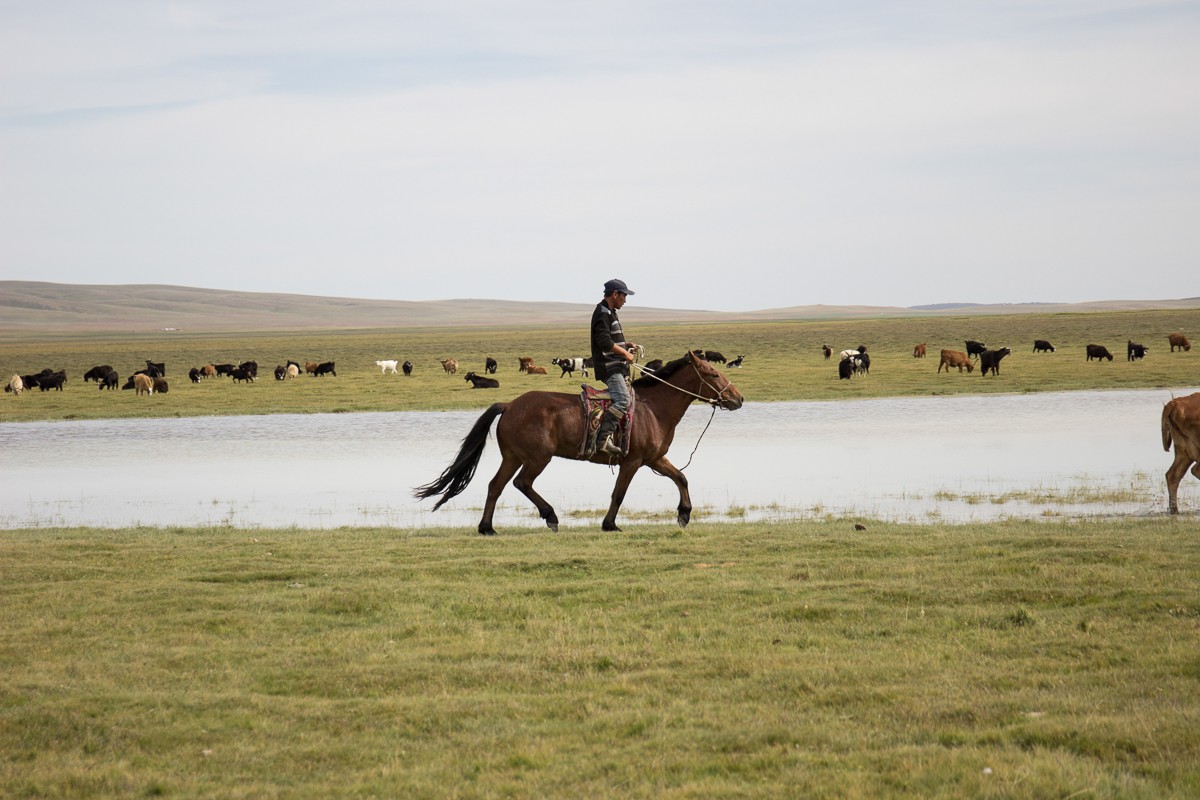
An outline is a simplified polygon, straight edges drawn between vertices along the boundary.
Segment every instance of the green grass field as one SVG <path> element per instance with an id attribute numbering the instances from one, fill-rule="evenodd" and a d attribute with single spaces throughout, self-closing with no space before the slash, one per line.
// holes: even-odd
<path id="1" fill-rule="evenodd" d="M 495 329 L 443 329 L 221 334 L 67 335 L 49 338 L 7 334 L 0 352 L 2 375 L 29 374 L 46 368 L 67 370 L 69 381 L 63 392 L 28 392 L 17 399 L 7 394 L 0 406 L 0 421 L 67 419 L 481 408 L 532 388 L 577 391 L 582 378 L 565 378 L 550 364 L 551 358 L 586 354 L 586 331 L 583 323 L 576 329 L 530 326 Z M 678 357 L 691 348 L 719 350 L 728 357 L 746 353 L 745 367 L 727 372 L 749 401 L 830 400 L 885 396 L 1200 386 L 1200 350 L 1170 353 L 1166 336 L 1181 331 L 1200 341 L 1200 310 L 1188 310 L 831 321 L 648 325 L 627 332 L 647 349 L 646 359 Z M 133 391 L 102 392 L 80 377 L 92 366 L 109 363 L 124 379 L 148 360 L 167 363 L 170 391 L 163 396 L 136 397 Z M 1014 350 L 1002 363 L 999 376 L 937 372 L 940 348 L 962 349 L 967 338 Z M 192 386 L 186 376 L 190 366 L 257 360 L 261 379 L 251 386 L 220 378 Z M 872 357 L 871 375 L 847 381 L 837 380 L 836 361 L 822 358 L 823 343 L 837 350 L 865 345 Z M 271 370 L 287 361 L 336 361 L 338 375 L 276 383 Z M 481 373 L 487 356 L 498 359 L 500 390 L 473 390 L 463 378 L 467 369 Z M 416 366 L 412 377 L 381 375 L 373 361 L 385 359 L 411 360 Z M 517 372 L 518 356 L 530 356 L 550 370 L 547 376 L 530 376 Z M 1085 361 L 1085 344 L 1102 343 L 1115 355 L 1112 362 Z M 1127 362 L 1124 347 L 1129 339 L 1151 347 L 1146 360 Z M 1033 339 L 1046 338 L 1058 348 L 1054 354 L 1032 354 Z M 462 364 L 458 376 L 445 375 L 438 360 L 452 357 Z M 927 343 L 928 358 L 912 358 L 914 344 Z"/>
<path id="2" fill-rule="evenodd" d="M 42 530 L 7 532 L 0 539 L 5 617 L 0 642 L 0 795 L 17 798 L 98 797 L 665 797 L 1180 798 L 1200 796 L 1200 543 L 1190 522 L 1159 520 L 932 526 L 816 523 L 639 527 L 621 534 L 518 533 L 491 540 L 450 531 Z"/>

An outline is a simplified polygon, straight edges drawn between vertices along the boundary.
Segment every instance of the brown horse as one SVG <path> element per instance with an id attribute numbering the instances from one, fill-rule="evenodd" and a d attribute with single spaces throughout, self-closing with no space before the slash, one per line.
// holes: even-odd
<path id="1" fill-rule="evenodd" d="M 484 412 L 465 437 L 457 457 L 436 481 L 413 490 L 419 500 L 442 494 L 434 510 L 463 491 L 471 481 L 482 454 L 493 419 L 500 417 L 496 433 L 503 460 L 490 484 L 478 532 L 485 535 L 495 534 L 492 522 L 497 499 L 510 480 L 535 506 L 551 531 L 558 531 L 558 519 L 553 507 L 533 489 L 533 483 L 555 456 L 577 460 L 587 458 L 578 454 L 587 429 L 579 394 L 530 390 L 507 403 L 495 403 Z M 677 520 L 682 528 L 689 522 L 692 508 L 685 475 L 666 458 L 676 427 L 692 401 L 699 399 L 732 411 L 742 407 L 743 396 L 722 373 L 706 361 L 689 354 L 634 382 L 635 400 L 628 453 L 619 459 L 619 471 L 602 529 L 617 532 L 616 517 L 634 474 L 644 465 L 672 480 L 680 490 Z M 590 458 L 593 463 L 608 464 L 611 457 L 599 452 Z"/>

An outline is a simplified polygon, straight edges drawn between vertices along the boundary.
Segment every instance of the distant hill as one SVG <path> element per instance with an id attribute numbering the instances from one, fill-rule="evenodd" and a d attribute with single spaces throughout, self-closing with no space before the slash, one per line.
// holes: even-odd
<path id="1" fill-rule="evenodd" d="M 589 316 L 592 303 L 529 302 L 476 299 L 429 301 L 376 300 L 275 293 L 256 293 L 149 284 L 117 285 L 88 285 L 0 280 L 0 333 L 140 332 L 174 330 L 200 332 L 472 326 L 495 326 L 498 320 L 521 320 L 523 324 L 572 325 Z M 1153 301 L 1116 301 L 1070 304 L 1035 303 L 983 305 L 977 304 L 941 304 L 908 308 L 894 307 L 809 305 L 748 312 L 727 312 L 630 306 L 622 312 L 628 322 L 705 322 L 934 316 L 1052 312 L 1200 308 L 1200 298 Z"/>

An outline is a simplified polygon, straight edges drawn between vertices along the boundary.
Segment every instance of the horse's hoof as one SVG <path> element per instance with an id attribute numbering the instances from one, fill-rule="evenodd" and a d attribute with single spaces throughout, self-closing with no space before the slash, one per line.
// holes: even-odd
<path id="1" fill-rule="evenodd" d="M 621 528 L 614 523 L 606 523 L 602 525 L 602 530 L 606 532 L 621 532 Z"/>
<path id="2" fill-rule="evenodd" d="M 477 532 L 481 535 L 488 536 L 496 536 L 496 531 L 492 527 L 488 527 L 480 526 Z"/>
<path id="3" fill-rule="evenodd" d="M 559 529 L 558 523 L 556 522 L 547 521 L 547 527 L 553 532 L 557 533 Z"/>

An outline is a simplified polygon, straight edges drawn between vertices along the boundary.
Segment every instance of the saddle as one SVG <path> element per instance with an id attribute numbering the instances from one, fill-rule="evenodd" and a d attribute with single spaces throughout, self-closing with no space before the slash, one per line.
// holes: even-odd
<path id="1" fill-rule="evenodd" d="M 598 445 L 596 439 L 601 420 L 612 402 L 611 394 L 605 389 L 597 389 L 587 384 L 581 384 L 582 391 L 580 397 L 585 425 L 584 435 L 579 447 L 578 454 L 580 458 L 589 458 L 596 453 Z M 634 395 L 631 391 L 630 408 L 619 423 L 615 438 L 621 449 L 623 455 L 628 454 L 635 399 Z"/>

